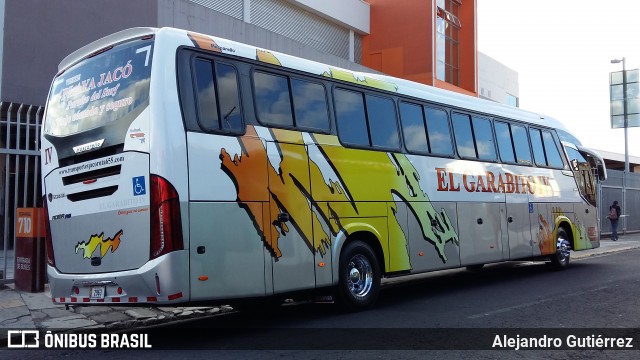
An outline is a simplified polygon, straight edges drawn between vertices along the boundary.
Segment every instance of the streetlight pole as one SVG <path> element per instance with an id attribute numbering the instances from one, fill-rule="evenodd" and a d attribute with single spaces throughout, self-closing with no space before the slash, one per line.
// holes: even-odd
<path id="1" fill-rule="evenodd" d="M 628 174 L 630 171 L 629 165 L 628 144 L 628 134 L 627 91 L 627 78 L 625 61 L 625 57 L 622 57 L 622 59 L 614 59 L 610 62 L 614 64 L 622 62 L 623 72 L 623 96 L 624 118 L 624 132 L 625 154 L 625 166 L 623 176 L 623 190 L 622 188 L 623 196 L 623 207 L 622 212 L 626 215 L 627 213 L 626 209 L 627 207 L 626 195 L 627 179 Z M 627 225 L 626 222 L 626 216 L 625 219 L 623 230 L 623 234 L 626 234 Z"/>

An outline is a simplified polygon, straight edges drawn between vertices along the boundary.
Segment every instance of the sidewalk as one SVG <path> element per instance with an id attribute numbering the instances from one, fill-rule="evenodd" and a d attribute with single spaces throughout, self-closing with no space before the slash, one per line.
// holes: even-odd
<path id="1" fill-rule="evenodd" d="M 3 330 L 18 329 L 59 330 L 102 328 L 117 330 L 127 329 L 177 321 L 192 318 L 200 318 L 233 311 L 230 306 L 212 307 L 146 307 L 102 306 L 71 306 L 67 309 L 64 305 L 52 304 L 47 285 L 45 285 L 45 292 L 37 293 L 23 292 L 15 289 L 14 284 L 4 286 L 0 286 L 0 339 L 6 339 L 7 332 Z M 571 254 L 573 260 L 636 248 L 640 248 L 640 234 L 625 235 L 618 242 L 603 238 L 600 248 L 585 251 L 575 252 Z"/>

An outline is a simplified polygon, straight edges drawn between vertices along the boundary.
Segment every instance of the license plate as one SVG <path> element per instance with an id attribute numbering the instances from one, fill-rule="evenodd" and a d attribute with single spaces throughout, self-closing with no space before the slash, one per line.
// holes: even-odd
<path id="1" fill-rule="evenodd" d="M 90 299 L 104 299 L 105 295 L 105 287 L 103 286 L 93 286 L 95 287 L 91 287 L 90 295 Z"/>

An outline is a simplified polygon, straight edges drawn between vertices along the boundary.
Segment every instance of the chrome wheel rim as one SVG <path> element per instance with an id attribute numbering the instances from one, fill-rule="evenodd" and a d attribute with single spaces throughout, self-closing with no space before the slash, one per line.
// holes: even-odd
<path id="1" fill-rule="evenodd" d="M 559 261 L 563 263 L 565 263 L 569 260 L 570 254 L 570 243 L 565 239 L 561 237 L 560 236 L 557 240 L 557 256 Z"/>
<path id="2" fill-rule="evenodd" d="M 373 272 L 372 267 L 368 259 L 364 255 L 358 254 L 351 258 L 346 269 L 347 273 L 347 284 L 349 292 L 356 298 L 360 299 L 365 297 L 370 293 L 373 283 Z"/>

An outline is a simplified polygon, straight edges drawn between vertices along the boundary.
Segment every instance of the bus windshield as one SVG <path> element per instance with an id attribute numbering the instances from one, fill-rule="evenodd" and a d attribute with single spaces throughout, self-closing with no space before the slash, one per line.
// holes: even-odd
<path id="1" fill-rule="evenodd" d="M 55 79 L 49 96 L 47 112 L 47 120 L 44 126 L 44 133 L 53 136 L 65 136 L 102 126 L 123 118 L 138 108 L 144 108 L 148 103 L 153 41 L 147 40 L 136 40 L 104 49 L 96 55 L 83 60 L 65 71 Z"/>
<path id="2" fill-rule="evenodd" d="M 596 190 L 596 180 L 592 173 L 598 170 L 595 170 L 586 158 L 576 149 L 570 146 L 565 146 L 566 151 L 569 158 L 571 168 L 576 178 L 579 190 L 581 194 L 587 202 L 595 206 L 597 197 Z"/>

